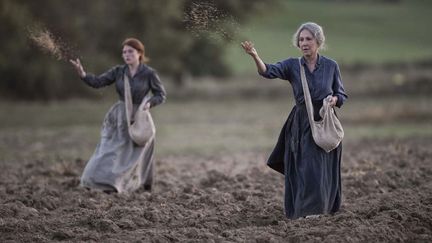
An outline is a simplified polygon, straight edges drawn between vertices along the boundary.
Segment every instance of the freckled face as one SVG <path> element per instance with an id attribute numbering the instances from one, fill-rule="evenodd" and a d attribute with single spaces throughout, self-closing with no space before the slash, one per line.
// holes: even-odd
<path id="1" fill-rule="evenodd" d="M 309 30 L 304 29 L 304 30 L 301 31 L 299 37 L 299 46 L 304 56 L 312 56 L 317 54 L 318 50 L 318 45 L 317 41 Z"/>
<path id="2" fill-rule="evenodd" d="M 131 64 L 135 64 L 139 63 L 139 60 L 140 54 L 137 50 L 130 46 L 126 45 L 124 45 L 122 52 L 122 56 L 125 63 L 129 65 Z"/>

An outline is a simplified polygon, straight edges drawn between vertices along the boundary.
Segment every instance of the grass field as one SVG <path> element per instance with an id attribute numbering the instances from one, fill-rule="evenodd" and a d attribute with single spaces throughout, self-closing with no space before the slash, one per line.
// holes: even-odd
<path id="1" fill-rule="evenodd" d="M 432 2 L 423 0 L 401 1 L 397 4 L 379 3 L 372 1 L 320 1 L 316 0 L 296 1 L 284 1 L 269 14 L 258 15 L 247 24 L 239 29 L 240 37 L 233 43 L 226 55 L 226 59 L 236 73 L 254 72 L 254 66 L 252 62 L 242 51 L 239 45 L 241 40 L 252 40 L 263 59 L 269 62 L 275 62 L 290 56 L 299 56 L 297 48 L 292 47 L 291 40 L 296 29 L 301 23 L 311 21 L 316 22 L 323 26 L 327 39 L 328 49 L 323 54 L 334 58 L 340 63 L 346 64 L 357 63 L 368 63 L 407 62 L 415 60 L 432 58 L 432 34 L 425 26 L 432 21 Z"/>
<path id="2" fill-rule="evenodd" d="M 199 155 L 208 156 L 221 154 L 254 151 L 269 151 L 275 143 L 280 130 L 292 107 L 291 96 L 270 99 L 266 98 L 248 99 L 208 100 L 174 101 L 155 109 L 153 113 L 157 128 L 157 151 L 161 156 L 184 155 Z M 99 130 L 105 113 L 114 101 L 95 102 L 80 100 L 75 100 L 64 103 L 4 103 L 0 105 L 0 140 L 2 144 L 0 151 L 3 160 L 33 159 L 40 155 L 41 160 L 57 160 L 58 156 L 70 159 L 89 157 L 99 139 Z M 356 141 L 366 138 L 399 138 L 432 136 L 432 113 L 429 107 L 431 98 L 422 96 L 417 98 L 410 97 L 371 99 L 364 100 L 353 98 L 339 111 L 346 130 L 346 140 Z M 54 152 L 45 153 L 46 149 Z"/>

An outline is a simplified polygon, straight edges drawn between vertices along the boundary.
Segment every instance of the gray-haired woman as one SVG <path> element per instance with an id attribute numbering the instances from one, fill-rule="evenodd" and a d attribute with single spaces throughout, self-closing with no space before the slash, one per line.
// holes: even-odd
<path id="1" fill-rule="evenodd" d="M 259 74 L 268 79 L 278 78 L 287 80 L 291 83 L 296 103 L 283 127 L 276 145 L 267 162 L 271 168 L 285 175 L 285 213 L 288 218 L 294 219 L 311 215 L 334 213 L 339 210 L 341 203 L 341 179 L 340 170 L 342 147 L 342 143 L 335 149 L 328 153 L 315 144 L 311 131 L 304 99 L 300 71 L 300 66 L 298 58 L 289 58 L 274 64 L 265 64 L 259 56 L 252 42 L 246 41 L 241 44 L 246 53 L 252 57 L 256 64 Z M 304 66 L 314 109 L 314 120 L 320 120 L 319 111 L 323 103 L 323 99 L 329 95 L 333 95 L 331 105 L 341 107 L 347 97 L 343 87 L 339 67 L 335 61 L 319 54 L 319 50 L 325 45 L 325 38 L 322 28 L 314 22 L 301 24 L 293 38 L 293 44 L 300 49 L 303 55 L 300 62 Z"/>

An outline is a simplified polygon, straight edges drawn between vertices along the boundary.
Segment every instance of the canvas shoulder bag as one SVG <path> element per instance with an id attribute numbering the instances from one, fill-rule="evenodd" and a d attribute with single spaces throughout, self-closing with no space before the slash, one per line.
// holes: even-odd
<path id="1" fill-rule="evenodd" d="M 344 136 L 344 131 L 341 124 L 334 111 L 334 108 L 330 106 L 330 104 L 332 97 L 331 95 L 327 96 L 323 101 L 323 105 L 319 112 L 321 119 L 320 121 L 314 121 L 314 112 L 309 89 L 308 84 L 306 79 L 305 70 L 301 62 L 301 58 L 299 58 L 299 62 L 301 75 L 301 79 L 304 95 L 304 100 L 306 105 L 308 116 L 313 138 L 316 144 L 320 147 L 327 152 L 329 152 L 338 147 Z"/>
<path id="2" fill-rule="evenodd" d="M 151 115 L 149 110 L 144 110 L 144 106 L 148 100 L 145 96 L 138 108 L 134 114 L 133 108 L 130 85 L 128 76 L 125 73 L 124 78 L 124 87 L 126 115 L 127 122 L 128 126 L 128 130 L 130 137 L 137 145 L 141 146 L 145 146 L 147 142 L 151 140 L 155 135 L 155 126 Z"/>

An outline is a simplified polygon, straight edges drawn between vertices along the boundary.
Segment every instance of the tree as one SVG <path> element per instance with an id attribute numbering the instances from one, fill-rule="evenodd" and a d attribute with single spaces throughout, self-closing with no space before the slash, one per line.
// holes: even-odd
<path id="1" fill-rule="evenodd" d="M 0 88 L 3 94 L 7 93 L 22 99 L 57 99 L 90 94 L 84 85 L 77 85 L 77 77 L 66 60 L 70 55 L 82 58 L 87 69 L 96 73 L 101 72 L 120 62 L 121 42 L 127 37 L 135 37 L 143 41 L 151 61 L 150 65 L 155 67 L 159 72 L 172 77 L 180 87 L 183 83 L 183 76 L 193 76 L 210 75 L 222 77 L 230 74 L 230 69 L 223 60 L 225 47 L 235 36 L 236 28 L 257 12 L 266 8 L 279 0 L 203 0 L 199 1 L 185 0 L 99 0 L 86 1 L 82 0 L 67 1 L 45 0 L 34 1 L 16 0 L 0 0 L 0 54 L 0 69 L 3 79 Z M 29 27 L 35 26 L 35 23 L 49 30 L 66 44 L 62 50 L 67 51 L 65 60 L 58 61 L 36 49 L 27 37 Z M 202 19 L 189 18 L 193 11 Z M 204 29 L 201 25 L 200 20 L 205 22 Z"/>

